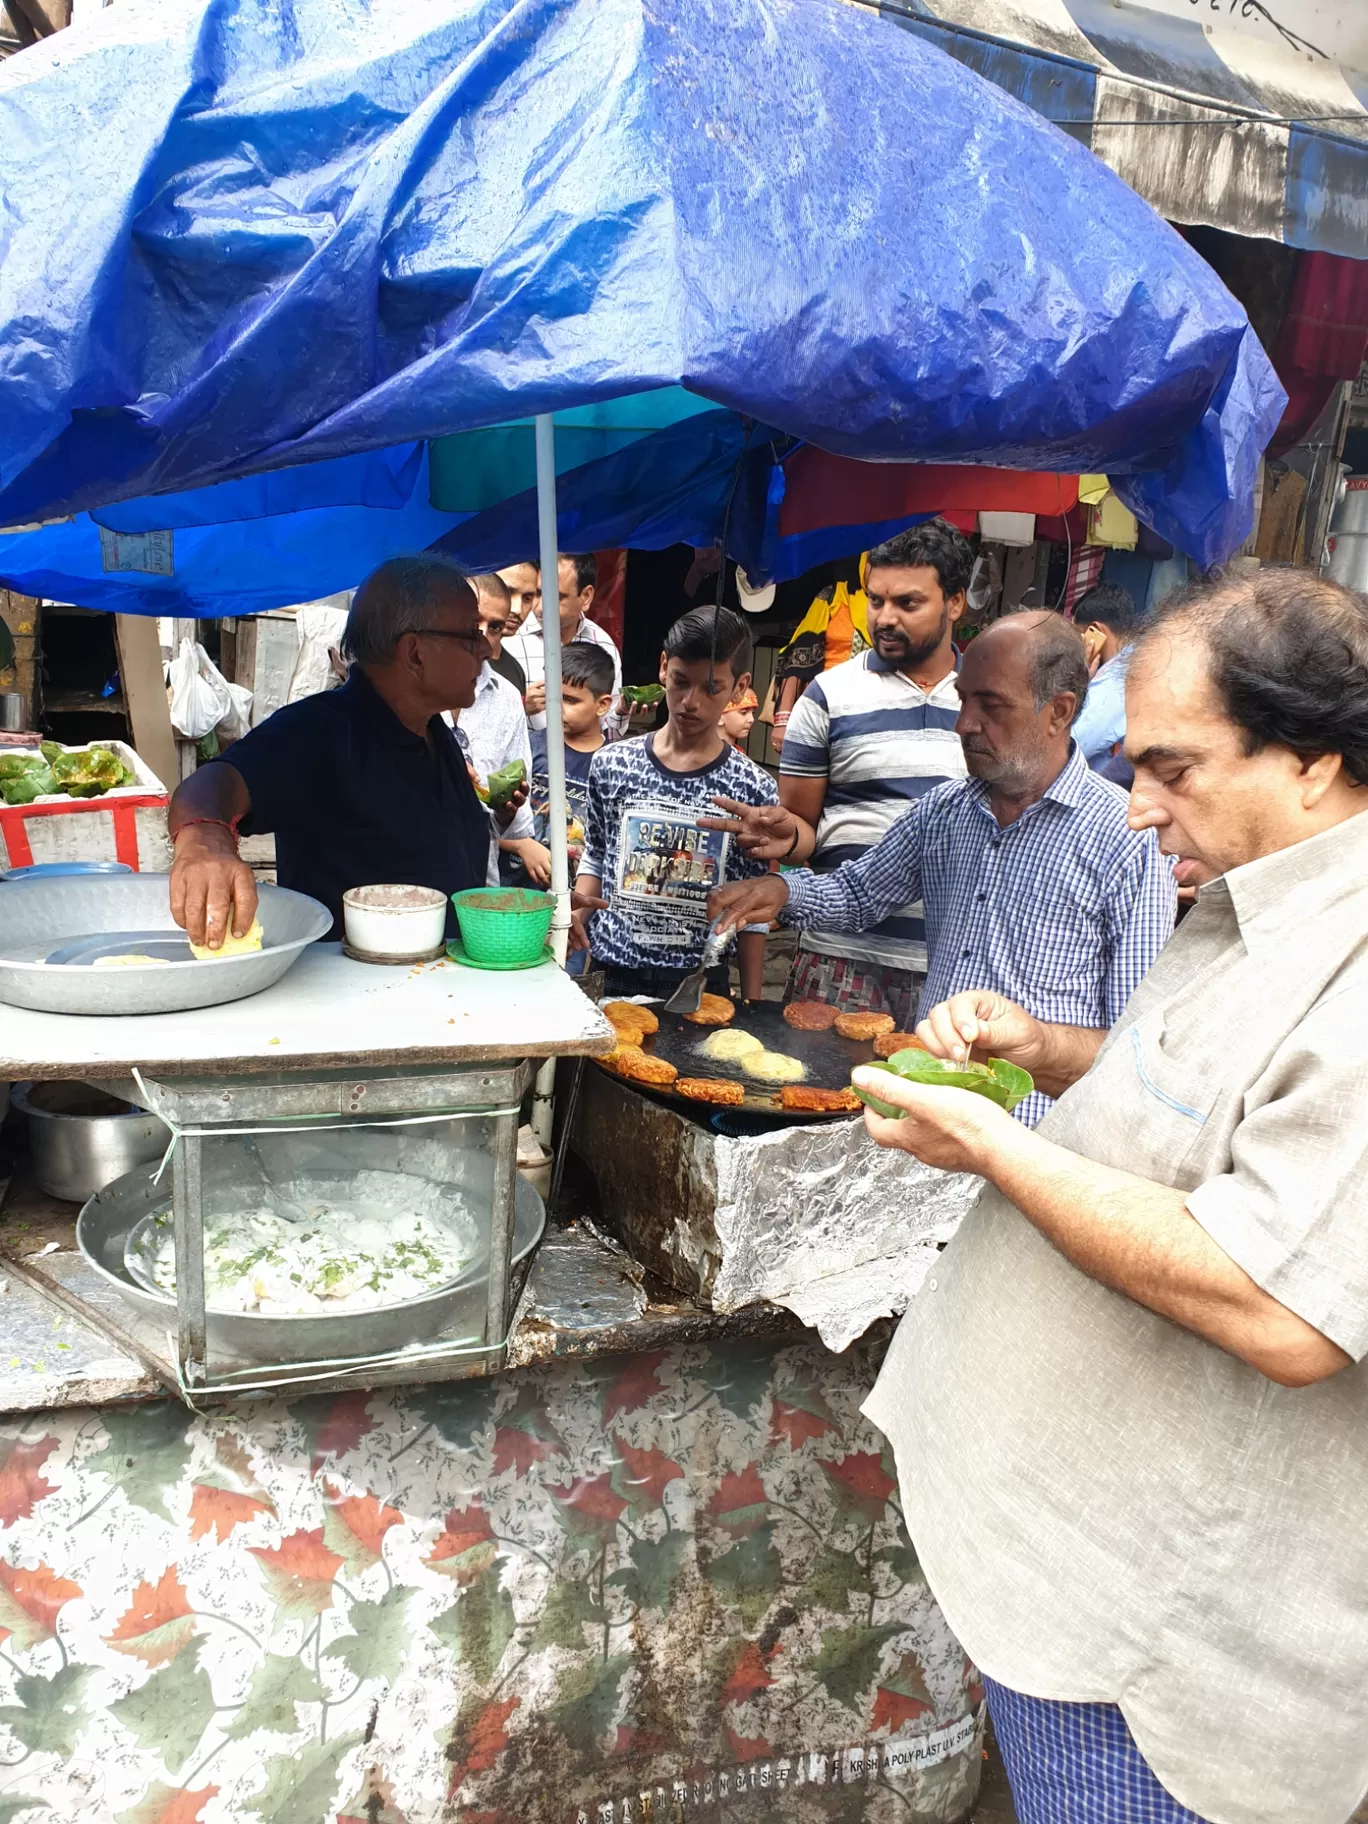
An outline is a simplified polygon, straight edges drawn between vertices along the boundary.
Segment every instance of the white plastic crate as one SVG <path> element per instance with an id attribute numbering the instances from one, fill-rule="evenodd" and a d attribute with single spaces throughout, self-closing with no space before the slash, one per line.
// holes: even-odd
<path id="1" fill-rule="evenodd" d="M 52 862 L 118 860 L 139 871 L 168 871 L 173 853 L 166 829 L 169 790 L 128 744 L 113 739 L 70 747 L 69 752 L 83 752 L 95 747 L 110 749 L 134 775 L 134 782 L 92 799 L 74 799 L 63 794 L 42 796 L 27 806 L 9 806 L 0 801 L 0 869 Z"/>

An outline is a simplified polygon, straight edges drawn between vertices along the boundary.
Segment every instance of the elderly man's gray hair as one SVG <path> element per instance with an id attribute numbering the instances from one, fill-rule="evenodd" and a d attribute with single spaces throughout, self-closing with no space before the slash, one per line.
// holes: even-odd
<path id="1" fill-rule="evenodd" d="M 342 652 L 356 663 L 382 665 L 389 661 L 398 642 L 405 634 L 424 630 L 434 608 L 468 598 L 473 609 L 477 606 L 473 589 L 461 568 L 453 560 L 435 553 L 390 558 L 373 571 L 357 589 L 343 635 Z"/>
<path id="2" fill-rule="evenodd" d="M 1039 711 L 1058 694 L 1069 692 L 1076 697 L 1072 721 L 1076 721 L 1081 712 L 1090 682 L 1085 648 L 1078 628 L 1057 611 L 1030 608 L 1009 610 L 1010 617 L 1018 614 L 1031 617 L 1032 644 L 1029 659 L 1029 681 L 1034 707 Z"/>
<path id="3" fill-rule="evenodd" d="M 1061 693 L 1072 693 L 1075 700 L 1071 721 L 1076 721 L 1083 708 L 1089 685 L 1086 651 L 1077 629 L 1061 615 L 1049 614 L 1036 634 L 1031 667 L 1031 688 L 1035 707 L 1039 710 Z"/>

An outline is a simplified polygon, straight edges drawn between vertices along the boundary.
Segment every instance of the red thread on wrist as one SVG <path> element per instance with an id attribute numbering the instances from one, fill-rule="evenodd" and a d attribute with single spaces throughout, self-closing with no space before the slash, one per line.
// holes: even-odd
<path id="1" fill-rule="evenodd" d="M 235 844 L 238 842 L 238 825 L 240 817 L 227 820 L 209 817 L 197 817 L 182 821 L 171 836 L 173 845 L 181 833 L 190 828 L 203 825 L 211 825 L 224 828 L 228 831 Z"/>

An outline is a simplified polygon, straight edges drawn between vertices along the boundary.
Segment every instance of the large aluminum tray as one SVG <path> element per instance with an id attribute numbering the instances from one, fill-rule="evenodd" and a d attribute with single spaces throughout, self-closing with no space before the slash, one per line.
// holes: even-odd
<path id="1" fill-rule="evenodd" d="M 140 1015 L 181 1011 L 218 1005 L 255 994 L 279 981 L 308 944 L 326 935 L 332 920 L 326 908 L 308 896 L 268 884 L 261 887 L 258 916 L 264 929 L 261 952 L 200 962 L 189 955 L 184 935 L 170 917 L 168 875 L 131 872 L 127 874 L 37 878 L 0 884 L 0 1001 L 35 1010 L 84 1015 Z M 47 961 L 53 954 L 118 950 L 120 933 L 128 936 L 126 951 L 146 949 L 184 957 L 152 966 L 98 969 L 80 963 Z"/>
<path id="2" fill-rule="evenodd" d="M 478 1259 L 449 1285 L 424 1297 L 367 1311 L 293 1317 L 247 1313 L 206 1312 L 207 1336 L 211 1357 L 240 1362 L 305 1362 L 380 1355 L 448 1333 L 480 1339 L 486 1319 L 487 1257 Z M 125 1265 L 125 1249 L 133 1229 L 144 1217 L 170 1207 L 170 1173 L 154 1183 L 155 1166 L 140 1168 L 116 1180 L 84 1205 L 77 1220 L 76 1243 L 93 1268 L 142 1314 L 174 1331 L 177 1321 L 175 1298 L 144 1289 L 131 1278 Z M 512 1264 L 520 1262 L 540 1240 L 545 1221 L 543 1201 L 520 1175 L 516 1179 Z"/>

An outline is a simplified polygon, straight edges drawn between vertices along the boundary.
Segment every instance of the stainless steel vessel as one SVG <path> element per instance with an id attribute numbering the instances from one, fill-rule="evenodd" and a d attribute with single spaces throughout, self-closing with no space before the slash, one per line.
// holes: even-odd
<path id="1" fill-rule="evenodd" d="M 287 1316 L 206 1311 L 207 1340 L 214 1355 L 238 1362 L 307 1362 L 378 1356 L 444 1335 L 480 1341 L 486 1321 L 489 1260 L 487 1247 L 462 1275 L 433 1294 L 394 1305 L 336 1315 Z M 125 1263 L 125 1249 L 133 1228 L 145 1217 L 171 1208 L 171 1173 L 154 1183 L 154 1169 L 145 1166 L 108 1185 L 84 1205 L 77 1222 L 76 1242 L 92 1267 L 141 1313 L 174 1332 L 177 1324 L 176 1297 L 147 1290 L 132 1278 Z M 515 1207 L 510 1266 L 520 1262 L 539 1241 L 546 1219 L 542 1199 L 519 1177 L 514 1187 Z M 488 1161 L 492 1196 L 493 1159 Z"/>
<path id="2" fill-rule="evenodd" d="M 349 1071 L 287 1072 L 269 1076 L 140 1077 L 140 1097 L 171 1126 L 175 1138 L 159 1185 L 145 1172 L 119 1181 L 83 1209 L 77 1236 L 88 1259 L 167 1339 L 181 1392 L 214 1397 L 242 1390 L 325 1381 L 361 1370 L 388 1379 L 412 1378 L 406 1360 L 438 1379 L 488 1371 L 502 1360 L 509 1318 L 511 1261 L 534 1245 L 543 1223 L 541 1199 L 516 1179 L 517 1121 L 531 1069 L 527 1063 L 438 1064 L 360 1077 Z M 442 1287 L 374 1309 L 307 1313 L 208 1310 L 204 1255 L 206 1223 L 261 1208 L 263 1202 L 278 1215 L 297 1209 L 356 1213 L 359 1245 L 363 1215 L 392 1212 L 391 1236 L 402 1240 L 407 1216 L 451 1218 L 467 1230 L 466 1268 Z M 175 1269 L 175 1296 L 137 1285 L 126 1264 L 127 1238 L 144 1215 L 170 1209 Z"/>
<path id="3" fill-rule="evenodd" d="M 12 1105 L 29 1118 L 30 1149 L 37 1183 L 49 1196 L 80 1203 L 139 1165 L 162 1158 L 171 1132 L 158 1117 L 99 1090 L 74 1081 L 15 1085 Z"/>
<path id="4" fill-rule="evenodd" d="M 0 889 L 0 1001 L 40 1011 L 87 1015 L 133 1015 L 180 1011 L 218 1005 L 258 993 L 281 979 L 309 943 L 325 936 L 332 923 L 327 908 L 305 895 L 271 885 L 262 885 L 258 913 L 265 942 L 261 952 L 201 961 L 191 957 L 184 934 L 171 918 L 166 874 L 130 873 L 36 878 L 7 882 Z M 117 953 L 121 944 L 125 953 L 142 950 L 181 959 L 107 969 L 90 966 L 94 953 Z M 85 961 L 52 961 L 67 954 L 85 957 Z"/>

